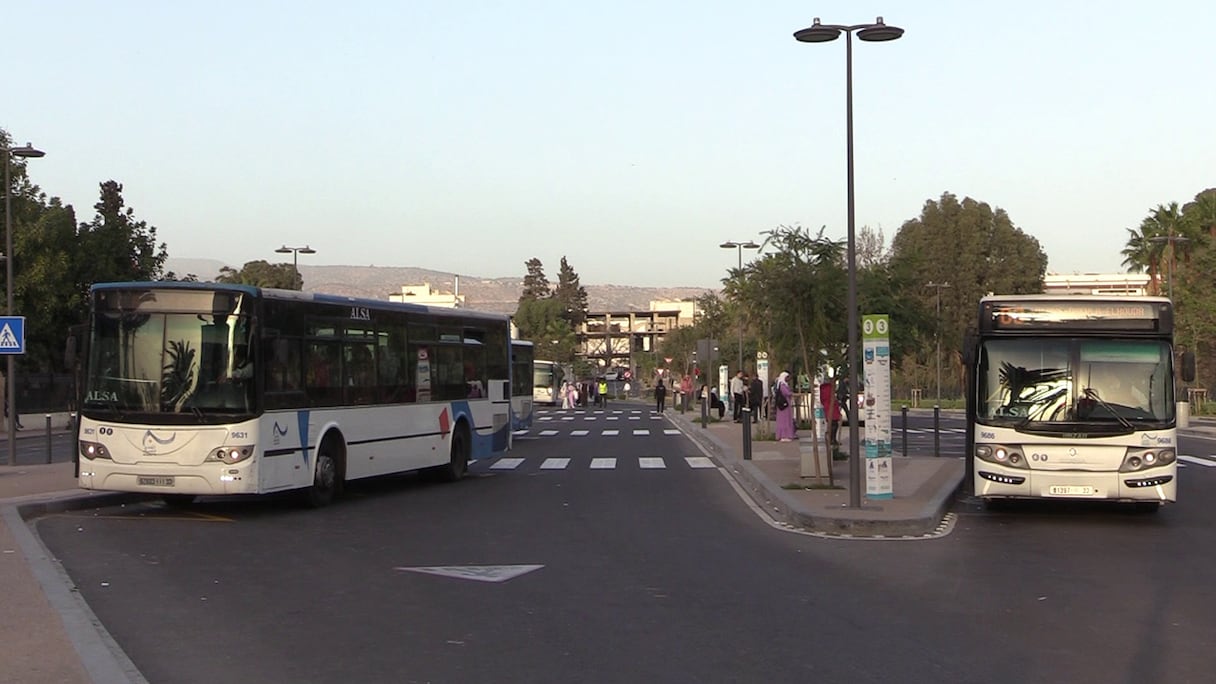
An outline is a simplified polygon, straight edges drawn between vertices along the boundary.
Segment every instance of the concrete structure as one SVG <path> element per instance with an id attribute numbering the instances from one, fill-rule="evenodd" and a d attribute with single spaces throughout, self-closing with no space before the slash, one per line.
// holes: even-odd
<path id="1" fill-rule="evenodd" d="M 668 301 L 656 300 L 650 302 L 650 311 L 623 311 L 589 312 L 586 320 L 576 332 L 578 341 L 577 355 L 586 359 L 594 366 L 604 371 L 614 368 L 635 368 L 636 356 L 655 354 L 667 333 L 679 328 L 693 325 L 696 311 L 695 301 Z"/>
<path id="2" fill-rule="evenodd" d="M 400 293 L 389 293 L 389 301 L 400 302 L 406 302 L 424 305 L 451 308 L 463 308 L 465 303 L 465 297 L 459 294 L 459 280 L 457 276 L 454 293 L 444 293 L 432 288 L 429 282 L 418 285 L 402 285 Z"/>
<path id="3" fill-rule="evenodd" d="M 1044 279 L 1044 293 L 1056 295 L 1071 294 L 1100 295 L 1122 295 L 1133 296 L 1155 294 L 1159 291 L 1159 284 L 1152 283 L 1149 275 L 1141 273 L 1091 274 L 1047 274 Z"/>

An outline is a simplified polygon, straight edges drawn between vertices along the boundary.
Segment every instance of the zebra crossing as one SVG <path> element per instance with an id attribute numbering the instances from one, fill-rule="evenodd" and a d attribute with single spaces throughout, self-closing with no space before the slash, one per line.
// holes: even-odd
<path id="1" fill-rule="evenodd" d="M 627 458 L 609 457 L 598 457 L 587 459 L 582 459 L 567 457 L 526 458 L 516 457 L 501 457 L 491 462 L 486 470 L 493 471 L 510 471 L 525 470 L 532 466 L 541 471 L 586 470 L 621 470 L 625 469 L 658 471 L 678 468 L 695 470 L 716 469 L 717 465 L 710 458 L 703 456 L 672 457 L 668 458 L 657 456 L 644 456 Z"/>

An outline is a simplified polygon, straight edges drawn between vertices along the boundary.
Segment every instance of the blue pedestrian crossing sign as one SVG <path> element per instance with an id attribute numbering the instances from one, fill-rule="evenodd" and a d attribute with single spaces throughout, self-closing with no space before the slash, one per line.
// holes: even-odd
<path id="1" fill-rule="evenodd" d="M 5 316 L 0 316 L 0 355 L 11 354 L 16 354 L 20 355 L 25 353 L 25 317 Z"/>

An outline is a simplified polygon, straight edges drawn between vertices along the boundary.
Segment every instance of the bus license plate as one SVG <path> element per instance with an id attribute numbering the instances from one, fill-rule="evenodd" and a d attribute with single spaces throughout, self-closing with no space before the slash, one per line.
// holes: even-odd
<path id="1" fill-rule="evenodd" d="M 1049 487 L 1048 493 L 1051 495 L 1064 496 L 1092 496 L 1096 493 L 1093 486 L 1074 486 L 1054 485 Z"/>
<path id="2" fill-rule="evenodd" d="M 138 479 L 138 484 L 142 486 L 173 487 L 174 485 L 174 476 L 140 476 Z"/>

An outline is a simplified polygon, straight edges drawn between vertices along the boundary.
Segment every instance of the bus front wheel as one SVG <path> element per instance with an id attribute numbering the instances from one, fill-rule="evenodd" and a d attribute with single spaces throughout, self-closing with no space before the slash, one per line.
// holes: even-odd
<path id="1" fill-rule="evenodd" d="M 318 449 L 314 473 L 314 483 L 305 490 L 305 498 L 308 505 L 315 508 L 323 507 L 333 502 L 337 492 L 339 477 L 339 469 L 336 454 L 330 444 L 325 443 Z"/>

